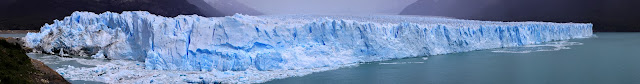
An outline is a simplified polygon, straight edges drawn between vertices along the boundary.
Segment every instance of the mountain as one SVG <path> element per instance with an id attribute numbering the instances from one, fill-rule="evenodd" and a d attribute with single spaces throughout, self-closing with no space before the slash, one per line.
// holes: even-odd
<path id="1" fill-rule="evenodd" d="M 189 0 L 191 1 L 204 2 L 213 8 L 214 8 L 222 12 L 226 15 L 232 15 L 237 13 L 251 15 L 262 15 L 262 13 L 252 8 L 251 8 L 244 4 L 235 0 Z"/>
<path id="2" fill-rule="evenodd" d="M 640 1 L 636 0 L 565 0 L 420 0 L 405 8 L 401 14 L 404 15 L 425 15 L 442 16 L 466 19 L 486 20 L 505 21 L 537 21 L 560 22 L 569 22 L 590 23 L 594 23 L 594 31 L 603 32 L 640 32 L 640 19 L 640 11 L 636 11 L 640 6 L 636 4 L 640 2 Z"/>
<path id="3" fill-rule="evenodd" d="M 9 29 L 14 30 L 18 29 L 22 30 L 26 29 L 31 30 L 38 29 L 46 23 L 52 23 L 56 19 L 61 20 L 64 16 L 68 16 L 75 11 L 103 12 L 110 11 L 114 12 L 131 11 L 148 11 L 151 13 L 163 16 L 171 17 L 179 15 L 184 15 L 197 14 L 203 16 L 224 16 L 224 14 L 214 9 L 211 9 L 206 12 L 202 12 L 198 7 L 184 0 L 9 0 L 1 2 L 0 15 L 0 29 L 5 30 Z"/>
<path id="4" fill-rule="evenodd" d="M 204 1 L 202 0 L 187 0 L 187 2 L 199 8 L 199 10 L 203 13 L 205 14 L 203 16 L 211 17 L 214 16 L 220 16 L 220 15 L 224 16 L 233 15 L 231 14 L 224 13 L 218 10 Z"/>

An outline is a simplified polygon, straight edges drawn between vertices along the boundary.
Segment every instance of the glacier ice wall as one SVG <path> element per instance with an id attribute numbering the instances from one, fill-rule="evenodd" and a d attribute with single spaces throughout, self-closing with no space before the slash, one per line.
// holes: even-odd
<path id="1" fill-rule="evenodd" d="M 223 17 L 202 17 L 194 15 L 183 15 L 171 18 L 158 16 L 142 11 L 115 13 L 108 12 L 100 14 L 86 12 L 76 12 L 62 20 L 57 20 L 52 24 L 45 24 L 39 33 L 30 33 L 24 38 L 28 47 L 32 47 L 39 52 L 54 54 L 61 52 L 72 55 L 89 56 L 96 58 L 120 59 L 144 61 L 146 69 L 163 70 L 194 70 L 209 71 L 213 70 L 224 71 L 241 71 L 249 69 L 264 70 L 301 69 L 336 66 L 353 63 L 386 60 L 396 58 L 423 56 L 496 48 L 517 46 L 559 40 L 588 37 L 592 35 L 592 24 L 572 23 L 526 22 L 504 22 L 465 20 L 437 17 L 383 15 L 379 16 L 329 16 L 307 15 L 286 15 L 256 16 L 238 15 Z"/>

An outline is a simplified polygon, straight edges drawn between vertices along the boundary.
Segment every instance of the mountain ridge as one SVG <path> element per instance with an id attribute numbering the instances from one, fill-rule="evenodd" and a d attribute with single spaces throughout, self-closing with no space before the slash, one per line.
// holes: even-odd
<path id="1" fill-rule="evenodd" d="M 52 23 L 56 19 L 60 20 L 76 11 L 103 12 L 109 11 L 113 12 L 132 11 L 148 11 L 151 13 L 163 16 L 170 17 L 181 15 L 189 15 L 194 14 L 211 17 L 218 16 L 224 16 L 223 13 L 213 9 L 207 13 L 202 12 L 198 7 L 184 0 L 114 0 L 17 0 L 13 1 L 5 1 L 1 4 L 10 4 L 5 6 L 4 9 L 0 9 L 0 19 L 0 30 L 38 30 L 46 23 Z"/>

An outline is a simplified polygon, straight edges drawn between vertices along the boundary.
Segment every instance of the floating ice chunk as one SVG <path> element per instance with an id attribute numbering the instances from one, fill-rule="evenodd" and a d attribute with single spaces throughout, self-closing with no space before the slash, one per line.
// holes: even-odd
<path id="1" fill-rule="evenodd" d="M 562 41 L 559 41 L 555 42 L 551 42 L 539 44 L 525 45 L 526 46 L 512 47 L 506 48 L 494 49 L 490 52 L 503 53 L 527 53 L 545 51 L 556 51 L 566 49 L 571 49 L 571 48 L 567 46 L 579 45 L 583 45 L 583 43 L 575 42 Z"/>
<path id="2" fill-rule="evenodd" d="M 421 64 L 425 62 L 391 62 L 389 63 L 379 63 L 379 65 L 383 65 L 392 64 Z"/>
<path id="3" fill-rule="evenodd" d="M 63 60 L 58 62 L 69 61 L 76 61 L 81 64 L 88 65 L 94 67 L 83 67 L 69 66 L 59 67 L 55 69 L 58 72 L 64 77 L 69 80 L 73 80 L 96 81 L 106 83 L 142 84 L 153 83 L 166 83 L 170 84 L 181 83 L 260 83 L 275 79 L 278 79 L 295 76 L 301 76 L 315 72 L 337 69 L 341 67 L 325 67 L 310 69 L 282 70 L 277 70 L 261 71 L 254 69 L 250 69 L 243 71 L 177 71 L 155 70 L 148 70 L 144 68 L 143 62 L 124 60 L 111 60 L 105 61 L 98 59 L 85 59 L 71 58 L 68 60 Z M 345 65 L 342 67 L 355 66 L 353 65 Z"/>

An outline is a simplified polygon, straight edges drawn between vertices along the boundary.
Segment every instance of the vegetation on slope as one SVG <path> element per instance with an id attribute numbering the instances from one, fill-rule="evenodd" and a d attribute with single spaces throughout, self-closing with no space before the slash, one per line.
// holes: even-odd
<path id="1" fill-rule="evenodd" d="M 13 41 L 14 42 L 9 41 L 9 42 L 5 39 L 0 38 L 0 84 L 12 84 L 35 83 L 39 83 L 37 84 L 48 83 L 63 84 L 68 83 L 64 78 L 41 62 L 29 58 L 25 53 L 26 53 L 21 46 Z M 14 39 L 8 39 L 11 40 L 16 40 Z"/>

